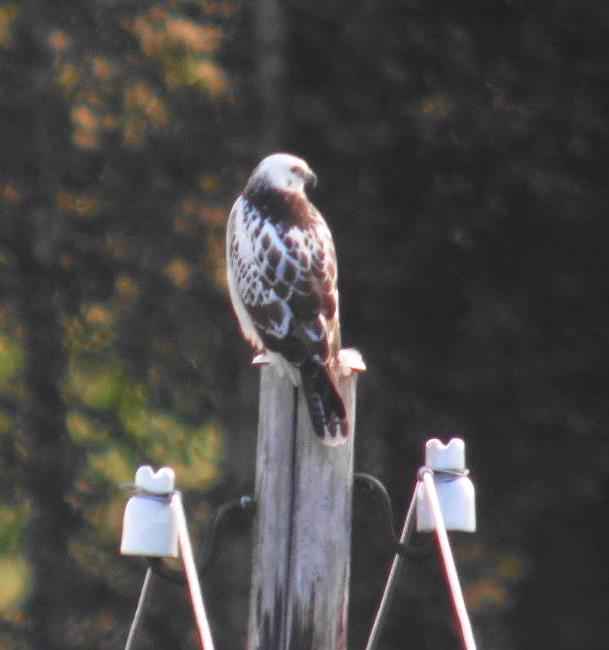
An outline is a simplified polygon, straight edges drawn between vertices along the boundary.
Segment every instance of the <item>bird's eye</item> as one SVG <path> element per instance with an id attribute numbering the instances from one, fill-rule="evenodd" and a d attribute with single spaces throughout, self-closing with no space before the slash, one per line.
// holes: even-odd
<path id="1" fill-rule="evenodd" d="M 300 168 L 296 166 L 294 166 L 290 168 L 290 172 L 294 174 L 300 174 L 301 172 Z"/>

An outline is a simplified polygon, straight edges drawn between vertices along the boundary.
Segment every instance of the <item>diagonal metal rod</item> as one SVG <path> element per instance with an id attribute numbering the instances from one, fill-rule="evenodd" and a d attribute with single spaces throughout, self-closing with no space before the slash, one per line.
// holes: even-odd
<path id="1" fill-rule="evenodd" d="M 136 635 L 141 623 L 148 594 L 150 589 L 152 577 L 152 569 L 149 567 L 146 572 L 145 576 L 138 601 L 137 607 L 134 616 L 125 645 L 124 650 L 132 650 Z"/>
<path id="2" fill-rule="evenodd" d="M 205 608 L 189 534 L 182 500 L 181 493 L 176 491 L 173 497 L 173 502 L 176 513 L 179 545 L 192 603 L 193 611 L 202 650 L 215 650 Z"/>
<path id="3" fill-rule="evenodd" d="M 476 645 L 471 625 L 467 611 L 458 575 L 448 538 L 436 489 L 432 470 L 424 467 L 420 472 L 419 477 L 424 484 L 434 520 L 437 538 L 448 582 L 464 645 L 465 650 L 476 650 Z"/>
<path id="4" fill-rule="evenodd" d="M 395 587 L 402 568 L 404 559 L 402 555 L 396 554 L 393 559 L 379 607 L 376 614 L 365 650 L 374 650 L 377 646 L 388 608 L 394 593 Z M 418 483 L 417 483 L 409 506 L 406 514 L 399 541 L 403 545 L 407 545 L 412 534 L 417 490 Z"/>

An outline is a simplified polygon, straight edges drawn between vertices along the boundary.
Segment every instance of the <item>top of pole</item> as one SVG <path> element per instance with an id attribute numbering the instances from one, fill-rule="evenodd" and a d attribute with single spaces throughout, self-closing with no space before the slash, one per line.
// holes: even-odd
<path id="1" fill-rule="evenodd" d="M 360 352 L 354 348 L 344 348 L 340 350 L 338 357 L 338 365 L 343 376 L 347 376 L 354 372 L 360 373 L 365 371 L 367 367 Z M 252 365 L 257 366 L 263 366 L 272 362 L 266 350 L 257 354 L 252 361 Z"/>

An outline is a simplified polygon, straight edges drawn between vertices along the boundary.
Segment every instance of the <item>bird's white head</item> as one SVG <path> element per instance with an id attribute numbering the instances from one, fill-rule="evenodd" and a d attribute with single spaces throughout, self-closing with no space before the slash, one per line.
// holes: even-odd
<path id="1" fill-rule="evenodd" d="M 304 160 L 290 154 L 282 153 L 276 153 L 264 158 L 255 169 L 251 175 L 249 183 L 255 184 L 264 183 L 275 189 L 291 192 L 304 193 L 306 186 L 315 186 L 317 179 L 315 174 Z"/>

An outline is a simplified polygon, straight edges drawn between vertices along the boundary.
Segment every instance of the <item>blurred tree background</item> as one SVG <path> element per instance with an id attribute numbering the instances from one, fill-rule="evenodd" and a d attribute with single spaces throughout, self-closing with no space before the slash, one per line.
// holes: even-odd
<path id="1" fill-rule="evenodd" d="M 609 566 L 602 543 L 609 532 L 609 440 L 604 433 L 607 411 L 609 284 L 607 194 L 609 8 L 601 0 L 541 2 L 301 1 L 261 0 L 55 0 L 0 3 L 0 648 L 118 648 L 124 643 L 143 573 L 141 563 L 117 556 L 126 493 L 120 489 L 142 462 L 175 467 L 196 539 L 219 502 L 252 489 L 258 380 L 228 304 L 224 279 L 224 226 L 229 208 L 258 158 L 280 148 L 306 157 L 322 181 L 313 198 L 333 227 L 340 259 L 344 343 L 361 348 L 370 368 L 360 382 L 356 466 L 385 480 L 399 510 L 409 497 L 426 438 L 462 434 L 478 490 L 479 533 L 456 540 L 457 555 L 480 648 L 604 648 Z M 432 553 L 408 564 L 383 639 L 385 650 L 459 648 L 437 557 Z M 243 647 L 247 614 L 249 552 L 247 526 L 231 526 L 205 586 L 219 648 Z M 362 647 L 389 561 L 371 502 L 356 496 L 350 648 Z M 195 647 L 188 602 L 182 589 L 157 582 L 138 648 Z"/>

